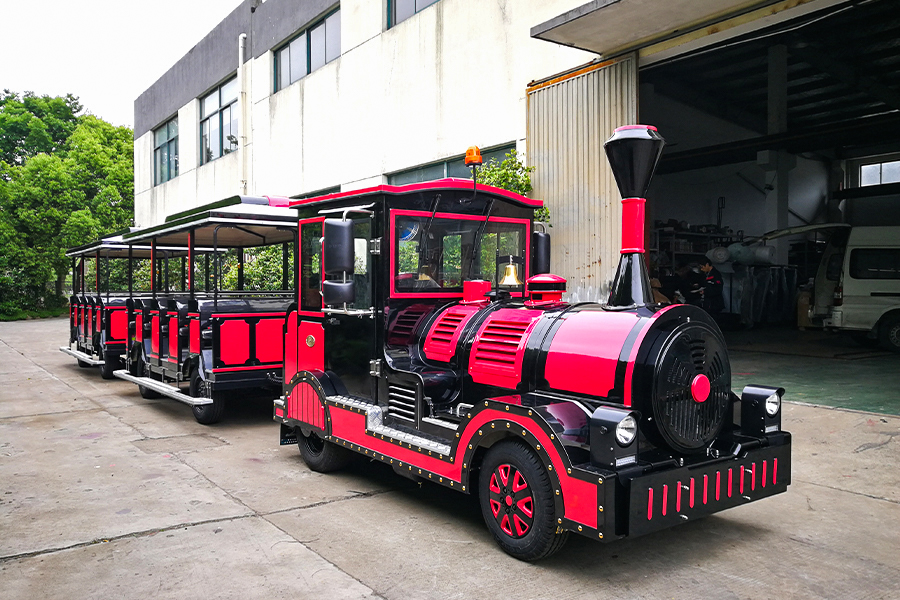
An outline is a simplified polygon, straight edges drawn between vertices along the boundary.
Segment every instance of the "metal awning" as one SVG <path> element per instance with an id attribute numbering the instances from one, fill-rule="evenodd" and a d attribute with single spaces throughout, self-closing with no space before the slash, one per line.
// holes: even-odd
<path id="1" fill-rule="evenodd" d="M 771 5 L 784 3 L 777 0 L 593 0 L 531 28 L 532 37 L 597 53 L 607 58 L 697 30 L 734 17 Z M 793 0 L 794 5 L 805 4 L 807 0 Z"/>

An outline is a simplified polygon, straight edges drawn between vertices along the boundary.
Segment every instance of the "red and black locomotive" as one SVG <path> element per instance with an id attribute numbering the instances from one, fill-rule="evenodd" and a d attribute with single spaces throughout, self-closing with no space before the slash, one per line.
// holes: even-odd
<path id="1" fill-rule="evenodd" d="M 723 336 L 709 315 L 695 306 L 653 304 L 644 258 L 644 196 L 664 142 L 652 126 L 620 127 L 605 146 L 623 198 L 623 254 L 607 304 L 562 302 L 566 280 L 549 273 L 549 237 L 534 230 L 533 214 L 542 203 L 508 192 L 455 178 L 401 187 L 385 186 L 294 202 L 299 214 L 297 301 L 287 315 L 284 333 L 284 395 L 275 402 L 274 419 L 282 425 L 281 443 L 297 443 L 309 468 L 324 472 L 340 468 L 356 453 L 387 464 L 405 476 L 434 482 L 465 493 L 477 493 L 487 526 L 503 549 L 519 559 L 537 560 L 559 549 L 570 531 L 604 541 L 646 533 L 785 491 L 790 481 L 790 434 L 781 430 L 781 388 L 748 385 L 739 397 L 732 392 L 730 365 Z M 474 152 L 466 164 L 480 162 Z"/>

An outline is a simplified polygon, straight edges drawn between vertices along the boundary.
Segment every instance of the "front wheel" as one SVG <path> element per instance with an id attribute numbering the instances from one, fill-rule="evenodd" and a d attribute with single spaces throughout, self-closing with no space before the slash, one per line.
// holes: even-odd
<path id="1" fill-rule="evenodd" d="M 298 431 L 298 445 L 302 459 L 312 471 L 326 473 L 339 470 L 347 466 L 353 458 L 352 452 L 331 442 L 323 439 L 314 433 L 306 435 Z"/>
<path id="2" fill-rule="evenodd" d="M 561 549 L 568 537 L 568 532 L 559 532 L 556 525 L 554 496 L 550 479 L 542 462 L 531 449 L 518 442 L 504 441 L 491 448 L 485 458 L 479 473 L 479 501 L 484 519 L 489 530 L 503 550 L 515 558 L 525 561 L 534 561 L 548 557 Z"/>
<path id="3" fill-rule="evenodd" d="M 221 391 L 211 390 L 208 382 L 204 381 L 201 376 L 198 369 L 196 367 L 192 369 L 190 377 L 190 395 L 196 398 L 203 397 L 212 399 L 212 403 L 208 404 L 192 406 L 192 411 L 198 423 L 207 425 L 216 423 L 220 421 L 224 415 L 225 401 Z"/>
<path id="4" fill-rule="evenodd" d="M 885 349 L 895 352 L 900 352 L 900 315 L 894 315 L 886 318 L 879 328 L 879 338 L 882 345 Z"/>

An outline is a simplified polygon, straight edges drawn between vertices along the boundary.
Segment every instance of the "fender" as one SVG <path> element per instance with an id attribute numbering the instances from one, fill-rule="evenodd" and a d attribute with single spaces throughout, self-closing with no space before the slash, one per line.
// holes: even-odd
<path id="1" fill-rule="evenodd" d="M 588 534 L 603 526 L 599 489 L 607 477 L 573 468 L 571 461 L 561 441 L 551 427 L 535 409 L 511 403 L 513 397 L 502 397 L 483 401 L 469 410 L 459 427 L 448 455 L 414 446 L 408 440 L 394 439 L 367 429 L 366 408 L 326 399 L 326 439 L 417 476 L 466 493 L 471 491 L 471 478 L 478 467 L 476 453 L 504 439 L 521 439 L 537 453 L 546 466 L 556 494 L 555 503 L 558 526 Z"/>

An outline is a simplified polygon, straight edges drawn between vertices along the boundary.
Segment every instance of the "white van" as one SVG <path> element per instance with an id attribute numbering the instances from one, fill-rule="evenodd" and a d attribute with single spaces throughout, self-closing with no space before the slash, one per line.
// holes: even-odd
<path id="1" fill-rule="evenodd" d="M 900 353 L 900 226 L 856 226 L 836 230 L 827 247 L 816 276 L 813 303 L 808 314 L 814 323 L 819 322 L 826 328 L 849 331 L 860 341 L 880 342 L 884 348 Z"/>

